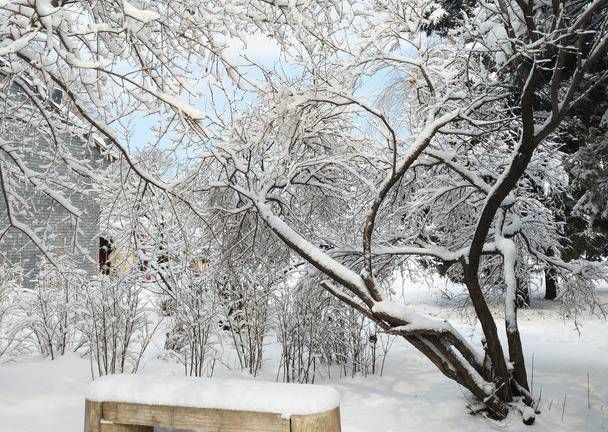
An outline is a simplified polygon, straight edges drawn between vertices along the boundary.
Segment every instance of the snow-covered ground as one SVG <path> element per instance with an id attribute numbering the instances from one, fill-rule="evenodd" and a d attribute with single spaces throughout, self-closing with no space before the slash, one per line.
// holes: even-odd
<path id="1" fill-rule="evenodd" d="M 383 376 L 347 378 L 331 382 L 341 393 L 342 426 L 344 432 L 435 431 L 586 431 L 593 432 L 608 431 L 608 322 L 595 318 L 584 318 L 579 321 L 580 335 L 572 322 L 563 320 L 550 303 L 535 299 L 535 308 L 520 312 L 521 331 L 527 355 L 529 373 L 533 376 L 534 396 L 541 397 L 540 408 L 542 412 L 534 426 L 524 426 L 519 419 L 512 418 L 500 423 L 478 416 L 469 416 L 465 407 L 467 396 L 457 385 L 446 379 L 427 361 L 404 342 L 397 341 L 389 355 Z M 71 354 L 54 361 L 34 359 L 0 367 L 0 432 L 35 432 L 44 431 L 82 432 L 83 414 L 83 398 L 90 380 L 89 363 L 77 355 Z M 179 366 L 151 355 L 142 368 L 142 373 L 182 375 Z M 430 298 L 421 291 L 415 297 L 421 311 L 433 314 L 445 313 L 447 305 L 440 308 L 431 304 Z M 470 326 L 466 319 L 453 311 L 452 320 L 473 341 L 479 341 L 479 330 Z M 261 379 L 274 380 L 276 369 L 273 357 L 276 348 L 271 345 L 267 348 L 271 358 L 265 364 Z M 241 377 L 239 373 L 219 368 L 217 377 Z M 602 296 L 608 302 L 608 291 Z"/>

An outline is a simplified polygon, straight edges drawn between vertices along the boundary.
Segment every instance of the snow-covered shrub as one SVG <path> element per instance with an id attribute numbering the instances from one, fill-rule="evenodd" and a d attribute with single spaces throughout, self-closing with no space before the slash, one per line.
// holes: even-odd
<path id="1" fill-rule="evenodd" d="M 220 304 L 222 336 L 231 346 L 230 354 L 234 354 L 237 359 L 227 358 L 231 365 L 237 363 L 241 370 L 255 376 L 263 364 L 266 338 L 274 332 L 274 296 L 276 292 L 281 292 L 285 281 L 285 271 L 289 268 L 291 259 L 289 252 L 276 238 L 251 210 L 246 208 L 227 216 L 221 209 L 233 206 L 240 198 L 227 191 L 219 190 L 212 192 L 207 198 L 207 206 L 210 210 L 206 243 L 215 245 L 208 251 L 209 267 L 209 275 L 213 278 Z"/>
<path id="2" fill-rule="evenodd" d="M 366 375 L 375 372 L 387 353 L 390 346 L 384 339 L 380 339 L 375 325 L 349 308 L 338 302 L 319 286 L 315 278 L 308 280 L 305 275 L 296 285 L 287 287 L 276 294 L 275 326 L 278 339 L 282 347 L 281 357 L 278 374 L 284 382 L 314 382 L 317 376 L 332 377 L 332 370 L 342 376 Z M 378 350 L 379 339 L 382 344 Z"/>
<path id="3" fill-rule="evenodd" d="M 377 327 L 367 319 L 359 314 L 351 308 L 347 308 L 342 305 L 336 306 L 335 322 L 332 329 L 334 336 L 333 346 L 329 346 L 326 353 L 335 355 L 335 362 L 340 368 L 340 372 L 345 376 L 354 376 L 360 374 L 365 376 L 375 373 L 379 355 L 377 350 L 378 338 Z"/>
<path id="4" fill-rule="evenodd" d="M 25 326 L 32 332 L 34 344 L 41 355 L 54 359 L 64 354 L 70 347 L 75 337 L 74 314 L 74 306 L 85 281 L 83 273 L 73 268 L 67 260 L 58 262 L 59 268 L 46 263 L 41 265 L 37 280 L 33 288 L 25 290 L 25 294 L 21 300 L 20 305 L 26 317 Z"/>
<path id="5" fill-rule="evenodd" d="M 203 273 L 196 272 L 189 270 L 172 286 L 173 303 L 170 314 L 173 322 L 164 347 L 171 351 L 177 359 L 183 365 L 185 374 L 192 376 L 212 376 L 219 352 L 216 347 L 218 343 L 218 334 L 220 319 L 220 307 L 215 287 Z"/>
<path id="6" fill-rule="evenodd" d="M 321 293 L 329 298 L 326 308 L 325 315 L 327 315 L 325 336 L 321 340 L 321 357 L 326 365 L 328 375 L 332 374 L 332 368 L 337 368 L 340 376 L 348 376 L 376 374 L 382 372 L 384 362 L 392 344 L 393 336 L 381 333 L 376 324 L 360 314 L 333 299 L 328 293 Z"/>
<path id="7" fill-rule="evenodd" d="M 90 355 L 92 374 L 98 376 L 117 373 L 136 373 L 145 351 L 161 320 L 153 320 L 154 307 L 141 282 L 141 275 L 137 272 L 119 274 L 116 278 L 101 276 L 92 279 L 84 286 L 78 305 L 78 321 L 77 326 Z"/>
<path id="8" fill-rule="evenodd" d="M 264 340 L 269 331 L 270 321 L 270 306 L 272 287 L 272 274 L 259 264 L 247 265 L 237 271 L 236 269 L 228 268 L 221 279 L 216 282 L 222 305 L 222 329 L 229 333 L 232 344 L 238 357 L 240 367 L 255 377 L 262 365 L 264 345 Z"/>
<path id="9" fill-rule="evenodd" d="M 23 314 L 20 313 L 18 306 L 18 293 L 19 289 L 18 280 L 20 275 L 18 269 L 4 264 L 0 265 L 0 363 L 10 361 L 24 352 L 26 348 L 23 343 L 26 338 L 28 332 L 23 327 Z"/>
<path id="10" fill-rule="evenodd" d="M 282 349 L 278 374 L 284 382 L 314 382 L 317 370 L 321 365 L 321 346 L 323 338 L 331 336 L 327 329 L 327 321 L 331 318 L 325 313 L 327 309 L 328 297 L 319 292 L 309 292 L 303 296 L 300 284 L 293 286 L 286 286 L 284 290 L 277 293 L 275 301 L 275 326 L 278 340 Z"/>

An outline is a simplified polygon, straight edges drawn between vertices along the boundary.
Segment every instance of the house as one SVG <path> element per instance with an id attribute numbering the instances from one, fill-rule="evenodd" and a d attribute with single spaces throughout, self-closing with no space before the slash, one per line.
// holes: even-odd
<path id="1" fill-rule="evenodd" d="M 102 142 L 91 137 L 61 100 L 62 93 L 56 90 L 45 97 L 41 95 L 40 86 L 35 86 L 21 78 L 15 79 L 0 73 L 0 260 L 18 265 L 22 269 L 24 286 L 30 285 L 36 280 L 39 268 L 45 256 L 69 257 L 76 267 L 92 275 L 98 271 L 100 243 L 99 228 L 100 204 L 95 194 L 90 174 L 106 167 L 110 162 Z M 32 102 L 33 95 L 37 101 Z"/>

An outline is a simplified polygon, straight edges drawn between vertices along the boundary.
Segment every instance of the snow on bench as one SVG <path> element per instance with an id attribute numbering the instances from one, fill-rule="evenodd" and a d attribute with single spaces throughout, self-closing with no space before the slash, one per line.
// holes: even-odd
<path id="1" fill-rule="evenodd" d="M 202 429 L 209 432 L 340 432 L 339 394 L 335 389 L 325 386 L 305 384 L 290 384 L 245 380 L 227 380 L 186 377 L 134 375 L 110 375 L 95 380 L 90 386 L 86 398 L 84 432 L 151 432 L 154 426 L 182 429 Z"/>

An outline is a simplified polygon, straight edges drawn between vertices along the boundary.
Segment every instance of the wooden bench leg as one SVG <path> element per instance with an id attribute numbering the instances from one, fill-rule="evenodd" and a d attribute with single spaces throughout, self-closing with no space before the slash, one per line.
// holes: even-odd
<path id="1" fill-rule="evenodd" d="M 86 399 L 85 405 L 84 432 L 101 432 L 102 405 L 100 402 L 96 402 L 87 400 Z"/>
<path id="2" fill-rule="evenodd" d="M 154 428 L 155 427 L 149 426 L 120 424 L 106 423 L 102 423 L 101 428 L 101 432 L 153 432 Z"/>
<path id="3" fill-rule="evenodd" d="M 340 415 L 340 409 L 338 407 L 333 410 L 324 413 L 313 415 L 291 416 L 291 432 L 341 432 Z"/>

